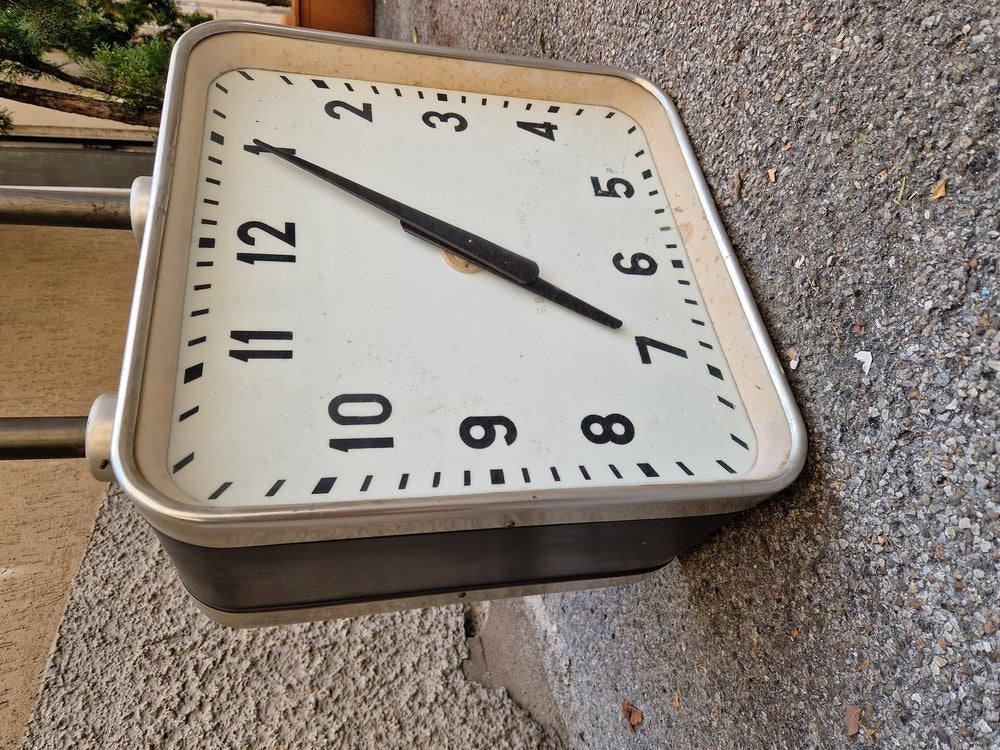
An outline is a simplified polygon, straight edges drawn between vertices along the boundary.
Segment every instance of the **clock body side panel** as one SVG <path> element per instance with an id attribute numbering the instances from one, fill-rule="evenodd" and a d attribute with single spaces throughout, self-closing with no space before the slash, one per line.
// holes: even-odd
<path id="1" fill-rule="evenodd" d="M 470 594 L 480 593 L 482 598 L 499 598 L 501 589 L 530 589 L 532 594 L 563 590 L 572 582 L 581 587 L 643 577 L 661 567 L 738 514 L 584 524 L 565 524 L 285 544 L 243 548 L 213 548 L 187 544 L 159 534 L 188 591 L 207 611 L 247 617 L 256 625 L 270 614 L 288 610 L 326 609 L 325 616 L 345 616 L 358 611 L 373 612 L 415 606 L 414 601 L 451 595 L 444 603 L 467 601 Z"/>

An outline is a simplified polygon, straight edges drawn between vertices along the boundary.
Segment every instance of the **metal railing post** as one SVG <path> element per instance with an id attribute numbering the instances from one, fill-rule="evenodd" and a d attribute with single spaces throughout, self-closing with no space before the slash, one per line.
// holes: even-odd
<path id="1" fill-rule="evenodd" d="M 130 216 L 130 204 L 131 190 L 124 188 L 96 188 L 0 186 L 0 223 L 77 227 L 128 229 L 132 227 Z"/>

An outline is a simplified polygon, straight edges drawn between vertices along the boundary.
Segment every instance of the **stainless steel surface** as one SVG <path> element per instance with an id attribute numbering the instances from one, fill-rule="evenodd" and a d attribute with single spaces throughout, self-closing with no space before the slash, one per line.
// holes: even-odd
<path id="1" fill-rule="evenodd" d="M 147 217 L 152 189 L 152 176 L 140 176 L 133 181 L 130 192 L 129 208 L 131 227 L 136 239 L 137 244 L 141 246 Z"/>
<path id="2" fill-rule="evenodd" d="M 108 482 L 113 481 L 114 477 L 110 459 L 111 438 L 113 426 L 114 413 L 117 401 L 117 393 L 104 393 L 94 401 L 87 420 L 85 439 L 86 455 L 89 470 L 97 481 Z"/>
<path id="3" fill-rule="evenodd" d="M 128 333 L 112 449 L 116 476 L 151 526 L 176 539 L 207 546 L 232 547 L 376 536 L 523 525 L 630 520 L 727 513 L 747 509 L 793 482 L 805 461 L 806 435 L 801 417 L 711 199 L 677 111 L 661 91 L 637 75 L 615 68 L 471 52 L 242 22 L 212 22 L 187 32 L 175 47 L 172 72 L 167 89 L 153 181 L 149 225 L 143 241 L 138 284 Z M 211 508 L 177 502 L 149 484 L 136 465 L 135 437 L 157 275 L 175 162 L 186 158 L 176 143 L 184 109 L 199 106 L 185 102 L 183 89 L 188 56 L 199 43 L 228 32 L 343 45 L 533 69 L 605 75 L 623 79 L 650 92 L 664 108 L 686 164 L 712 235 L 716 238 L 729 280 L 733 285 L 790 433 L 790 443 L 773 462 L 780 468 L 747 480 L 633 487 L 626 490 L 603 488 L 585 491 L 508 492 L 469 498 L 418 497 L 402 506 L 357 501 L 341 507 L 274 506 L 254 508 Z"/>
<path id="4" fill-rule="evenodd" d="M 129 211 L 130 190 L 126 189 L 109 188 L 24 187 L 23 186 L 0 186 L 0 223 L 121 229 L 129 229 L 131 225 Z"/>
<path id="5" fill-rule="evenodd" d="M 0 422 L 0 460 L 44 459 L 59 458 L 82 458 L 85 454 L 85 436 L 87 425 L 87 417 L 1 417 Z"/>
<path id="6" fill-rule="evenodd" d="M 792 482 L 805 465 L 808 443 L 808 438 L 804 422 L 779 359 L 776 353 L 741 267 L 737 259 L 686 131 L 677 108 L 662 92 L 650 83 L 640 79 L 642 84 L 661 101 L 680 144 L 682 154 L 726 267 L 752 331 L 761 356 L 767 368 L 785 414 L 791 433 L 791 450 L 781 475 L 775 477 L 775 493 Z"/>

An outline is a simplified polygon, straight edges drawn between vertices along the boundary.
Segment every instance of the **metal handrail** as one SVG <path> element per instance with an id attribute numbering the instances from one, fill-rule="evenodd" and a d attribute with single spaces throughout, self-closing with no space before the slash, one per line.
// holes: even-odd
<path id="1" fill-rule="evenodd" d="M 0 186 L 0 223 L 132 230 L 137 240 L 141 239 L 147 213 L 151 181 L 150 177 L 138 177 L 131 189 L 30 186 Z M 59 458 L 87 458 L 94 476 L 105 480 L 109 478 L 108 457 L 114 397 L 106 394 L 96 401 L 89 416 L 61 417 L 0 417 L 0 460 Z"/>
<path id="2" fill-rule="evenodd" d="M 85 415 L 76 417 L 0 417 L 0 460 L 13 460 L 55 458 L 82 458 L 86 456 L 86 434 L 88 419 Z"/>
<path id="3" fill-rule="evenodd" d="M 22 186 L 0 186 L 0 223 L 120 229 L 131 229 L 130 206 L 131 191 L 126 188 L 89 188 Z"/>

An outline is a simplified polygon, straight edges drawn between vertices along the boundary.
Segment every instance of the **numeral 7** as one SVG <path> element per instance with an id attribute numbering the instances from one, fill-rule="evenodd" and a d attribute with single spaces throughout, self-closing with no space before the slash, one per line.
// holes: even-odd
<path id="1" fill-rule="evenodd" d="M 651 364 L 651 359 L 649 351 L 650 348 L 658 349 L 683 358 L 687 358 L 686 351 L 682 349 L 666 343 L 661 342 L 645 336 L 635 336 L 635 342 L 640 354 L 640 358 L 643 364 Z"/>

